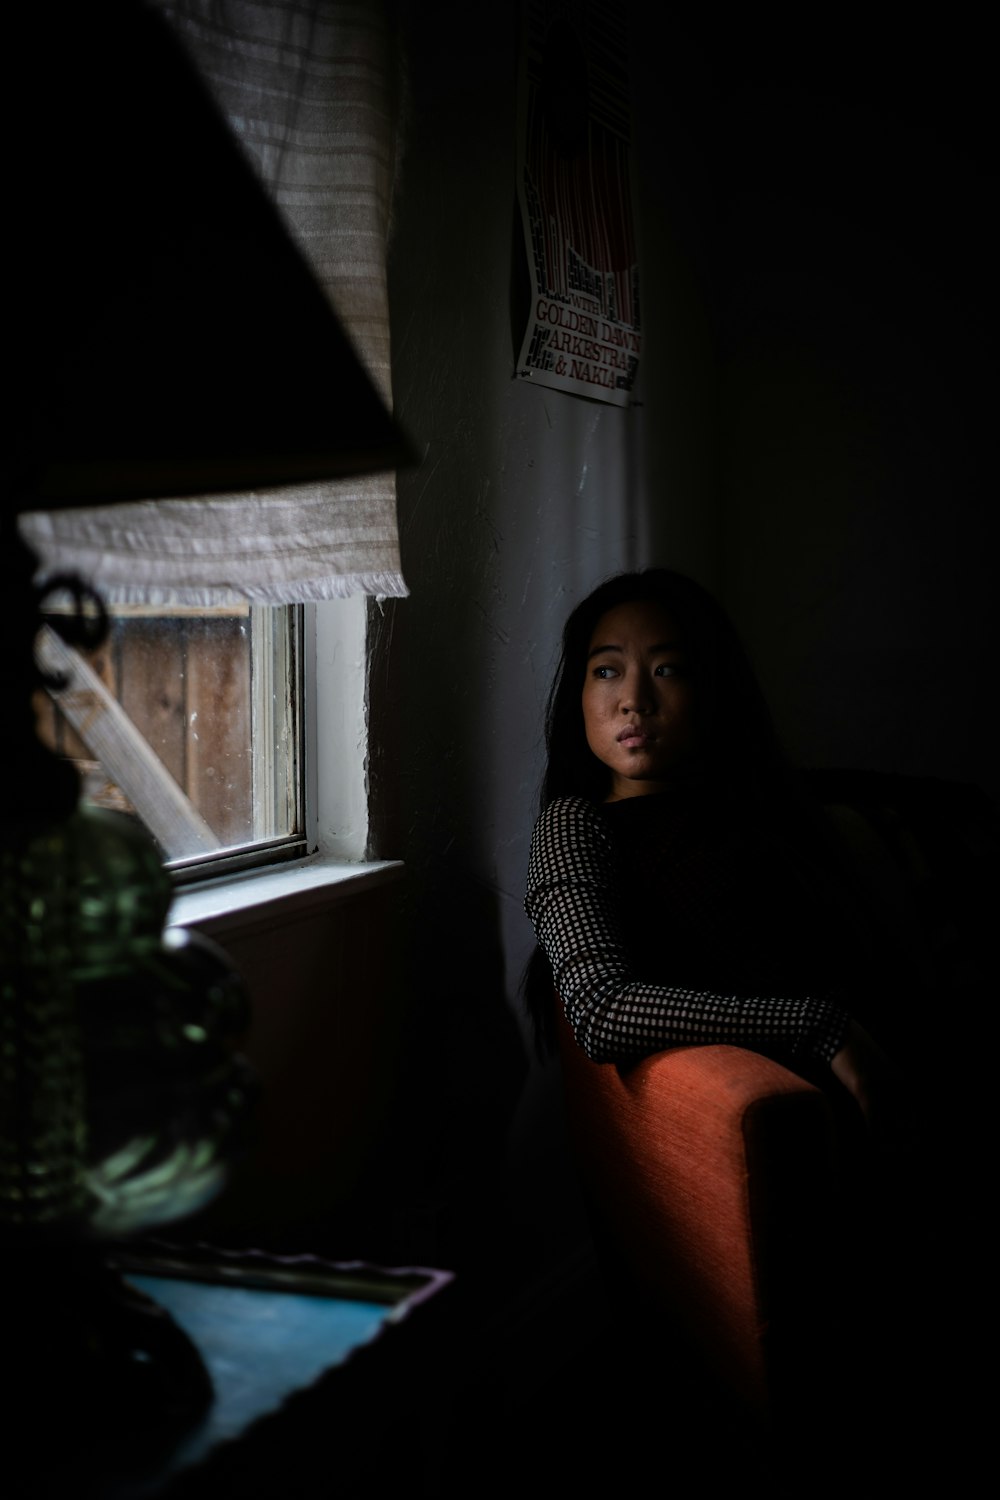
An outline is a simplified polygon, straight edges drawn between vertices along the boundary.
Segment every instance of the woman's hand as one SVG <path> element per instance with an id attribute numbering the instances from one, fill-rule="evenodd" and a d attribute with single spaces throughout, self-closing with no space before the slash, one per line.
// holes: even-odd
<path id="1" fill-rule="evenodd" d="M 878 1148 L 891 1153 L 913 1142 L 913 1122 L 906 1104 L 904 1087 L 899 1071 L 866 1030 L 851 1020 L 844 1043 L 832 1059 L 830 1066 L 835 1076 L 855 1098 Z"/>
<path id="2" fill-rule="evenodd" d="M 888 1059 L 864 1028 L 851 1020 L 844 1043 L 831 1060 L 831 1068 L 834 1074 L 854 1097 L 870 1126 L 878 1108 L 878 1097 L 881 1084 L 893 1071 Z"/>

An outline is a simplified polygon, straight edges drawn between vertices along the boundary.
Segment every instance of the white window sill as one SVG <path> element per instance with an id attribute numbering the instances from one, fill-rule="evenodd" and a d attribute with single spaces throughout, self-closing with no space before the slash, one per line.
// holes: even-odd
<path id="1" fill-rule="evenodd" d="M 169 912 L 166 926 L 193 927 L 220 941 L 239 932 L 300 918 L 316 910 L 348 899 L 373 888 L 401 878 L 404 867 L 402 861 L 379 861 L 350 863 L 330 857 L 315 856 L 283 866 L 247 872 L 178 891 Z"/>

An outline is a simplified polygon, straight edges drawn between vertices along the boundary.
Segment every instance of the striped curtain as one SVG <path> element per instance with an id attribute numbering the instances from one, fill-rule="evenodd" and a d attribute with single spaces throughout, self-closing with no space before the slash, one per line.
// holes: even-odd
<path id="1" fill-rule="evenodd" d="M 384 7 L 375 0 L 151 0 L 184 44 L 322 287 L 390 411 L 391 399 L 386 253 L 397 149 L 397 63 Z M 406 595 L 399 562 L 394 476 L 392 472 L 224 498 L 158 500 L 22 516 L 22 531 L 47 571 L 74 571 L 89 579 L 111 603 L 182 604 L 207 607 L 244 600 L 273 604 L 314 601 L 353 594 Z"/>

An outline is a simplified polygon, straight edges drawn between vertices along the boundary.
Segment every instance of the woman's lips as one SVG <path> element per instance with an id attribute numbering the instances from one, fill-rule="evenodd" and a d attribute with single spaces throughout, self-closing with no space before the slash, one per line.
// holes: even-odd
<path id="1" fill-rule="evenodd" d="M 617 735 L 617 742 L 626 747 L 641 747 L 650 741 L 652 737 L 649 732 L 638 726 L 627 726 Z"/>

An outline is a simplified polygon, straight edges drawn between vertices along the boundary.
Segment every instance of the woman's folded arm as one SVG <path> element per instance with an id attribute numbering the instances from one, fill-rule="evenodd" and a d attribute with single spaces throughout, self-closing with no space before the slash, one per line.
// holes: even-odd
<path id="1" fill-rule="evenodd" d="M 850 1019 L 847 1012 L 827 997 L 808 995 L 743 995 L 650 981 L 634 971 L 617 912 L 615 861 L 611 835 L 595 805 L 582 798 L 562 798 L 550 803 L 537 822 L 532 840 L 525 908 L 552 969 L 554 982 L 577 1040 L 592 1061 L 623 1063 L 675 1045 L 727 1043 L 770 1054 L 830 1061 L 843 1045 Z"/>

